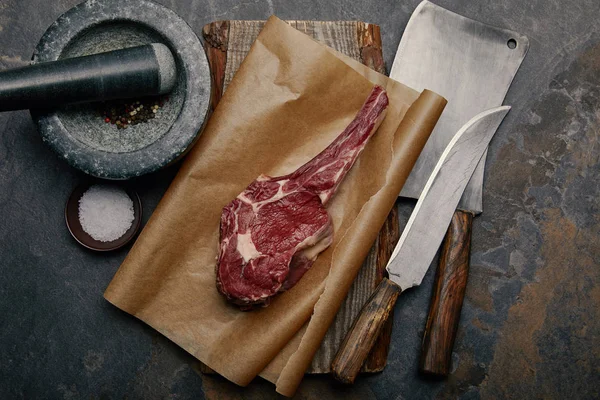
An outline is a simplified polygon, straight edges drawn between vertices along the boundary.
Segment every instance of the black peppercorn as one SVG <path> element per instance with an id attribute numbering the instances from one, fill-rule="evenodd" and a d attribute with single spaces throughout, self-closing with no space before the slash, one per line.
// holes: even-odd
<path id="1" fill-rule="evenodd" d="M 130 125 L 136 125 L 140 123 L 145 123 L 154 118 L 158 115 L 159 109 L 163 107 L 164 103 L 168 101 L 168 96 L 163 96 L 159 97 L 150 97 L 137 100 L 122 100 L 113 102 L 103 103 L 97 115 L 106 122 L 112 124 L 118 129 L 125 129 Z"/>

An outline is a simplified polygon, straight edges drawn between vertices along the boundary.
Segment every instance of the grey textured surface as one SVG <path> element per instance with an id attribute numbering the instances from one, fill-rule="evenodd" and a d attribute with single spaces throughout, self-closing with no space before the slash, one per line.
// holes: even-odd
<path id="1" fill-rule="evenodd" d="M 354 387 L 343 388 L 326 377 L 307 377 L 299 390 L 298 398 L 399 399 L 428 398 L 598 398 L 600 394 L 600 308 L 600 172 L 598 142 L 600 119 L 600 4 L 597 0 L 549 1 L 439 0 L 438 4 L 464 15 L 521 32 L 530 38 L 530 50 L 504 102 L 513 107 L 491 144 L 487 162 L 483 214 L 475 220 L 470 279 L 454 355 L 454 373 L 445 381 L 431 381 L 417 374 L 419 346 L 429 300 L 433 270 L 428 273 L 422 286 L 402 295 L 398 302 L 388 368 L 381 374 L 360 378 Z M 0 113 L 0 273 L 0 398 L 194 398 L 253 399 L 276 398 L 271 384 L 259 380 L 242 389 L 217 377 L 200 376 L 193 359 L 159 334 L 104 302 L 102 294 L 128 249 L 109 254 L 95 254 L 80 248 L 69 235 L 62 217 L 67 195 L 84 176 L 61 161 L 43 144 L 27 112 Z M 198 34 L 205 23 L 218 19 L 264 19 L 272 13 L 287 19 L 359 19 L 381 25 L 385 57 L 389 68 L 403 28 L 418 1 L 335 1 L 324 4 L 314 1 L 172 1 L 161 2 L 181 15 Z M 0 5 L 0 68 L 25 65 L 45 28 L 78 0 L 1 0 Z M 176 172 L 176 166 L 131 182 L 143 198 L 146 221 Z M 402 204 L 404 222 L 412 204 Z"/>
<path id="2" fill-rule="evenodd" d="M 34 62 L 54 61 L 58 59 L 81 56 L 156 42 L 164 43 L 174 54 L 178 71 L 177 83 L 170 94 L 170 98 L 160 110 L 155 119 L 144 124 L 130 125 L 127 130 L 118 131 L 115 126 L 104 123 L 98 115 L 98 104 L 92 103 L 69 105 L 56 110 L 32 110 L 32 117 L 37 124 L 43 140 L 71 165 L 96 177 L 112 179 L 127 179 L 155 171 L 174 161 L 186 152 L 196 139 L 208 110 L 211 87 L 210 73 L 207 60 L 198 37 L 178 15 L 156 3 L 143 0 L 134 0 L 124 3 L 118 0 L 89 0 L 65 11 L 46 31 L 36 46 L 33 58 Z"/>
<path id="3" fill-rule="evenodd" d="M 160 81 L 160 94 L 165 94 L 171 91 L 177 82 L 177 69 L 176 62 L 171 52 L 168 47 L 161 43 L 153 43 L 152 46 L 158 63 L 160 74 L 159 73 Z"/>

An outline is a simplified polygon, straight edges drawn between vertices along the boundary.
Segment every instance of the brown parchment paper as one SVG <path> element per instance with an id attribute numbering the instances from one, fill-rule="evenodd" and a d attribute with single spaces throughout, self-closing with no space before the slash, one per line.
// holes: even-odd
<path id="1" fill-rule="evenodd" d="M 399 192 L 445 105 L 445 99 L 427 90 L 420 94 L 316 42 L 275 17 L 271 16 L 215 110 L 198 142 L 186 158 L 176 177 L 105 292 L 105 298 L 116 306 L 144 321 L 229 380 L 244 386 L 259 374 L 277 384 L 277 391 L 288 396 L 293 395 Z M 243 312 L 226 302 L 215 288 L 215 264 L 218 250 L 220 210 L 261 173 L 276 176 L 291 172 L 323 150 L 352 120 L 375 83 L 385 86 L 390 100 L 387 116 L 327 206 L 334 223 L 334 242 L 317 260 L 296 286 L 276 297 L 270 306 L 250 312 Z"/>

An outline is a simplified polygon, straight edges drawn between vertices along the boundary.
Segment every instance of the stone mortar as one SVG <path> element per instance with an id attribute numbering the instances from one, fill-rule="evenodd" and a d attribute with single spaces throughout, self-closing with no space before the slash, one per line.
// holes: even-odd
<path id="1" fill-rule="evenodd" d="M 89 0 L 72 8 L 57 19 L 47 30 L 36 47 L 33 57 L 35 63 L 91 54 L 156 42 L 162 43 L 169 47 L 176 61 L 178 74 L 176 84 L 169 99 L 159 111 L 156 118 L 148 122 L 129 127 L 125 130 L 117 130 L 114 125 L 106 124 L 98 114 L 99 103 L 67 105 L 57 109 L 31 110 L 32 116 L 44 141 L 71 165 L 93 176 L 109 179 L 126 179 L 152 172 L 166 166 L 180 158 L 193 144 L 199 135 L 208 110 L 211 86 L 210 72 L 206 56 L 198 38 L 186 22 L 169 9 L 146 0 L 123 1 L 109 0 L 101 1 Z"/>

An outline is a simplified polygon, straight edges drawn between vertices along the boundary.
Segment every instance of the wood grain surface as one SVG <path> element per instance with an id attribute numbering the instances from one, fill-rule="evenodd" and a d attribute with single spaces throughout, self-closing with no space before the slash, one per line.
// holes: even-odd
<path id="1" fill-rule="evenodd" d="M 376 341 L 386 323 L 400 293 L 401 289 L 398 285 L 386 278 L 384 278 L 366 304 L 352 326 L 348 334 L 342 344 L 332 364 L 332 372 L 336 380 L 348 384 L 353 383 L 363 364 L 367 355 Z"/>
<path id="2" fill-rule="evenodd" d="M 393 249 L 399 238 L 399 230 L 397 212 L 395 207 L 390 213 L 377 239 L 364 262 L 363 266 L 349 292 L 313 361 L 306 373 L 329 373 L 337 350 L 358 314 L 385 274 L 385 267 Z M 215 107 L 249 50 L 264 25 L 264 21 L 217 21 L 204 26 L 203 30 L 204 44 L 210 64 L 213 81 L 213 88 L 211 110 Z M 320 21 L 286 21 L 294 27 L 321 42 L 359 61 L 380 73 L 385 73 L 381 44 L 381 38 L 379 26 L 355 21 L 324 22 Z M 390 340 L 392 317 L 390 316 L 365 364 L 361 370 L 365 372 L 379 372 L 385 367 Z M 213 371 L 202 365 L 201 370 L 206 373 Z"/>
<path id="3" fill-rule="evenodd" d="M 454 214 L 445 238 L 436 273 L 428 317 L 422 343 L 420 366 L 422 372 L 435 375 L 445 376 L 449 374 L 451 367 L 451 357 L 459 321 L 468 278 L 473 214 L 469 212 L 457 210 Z"/>

